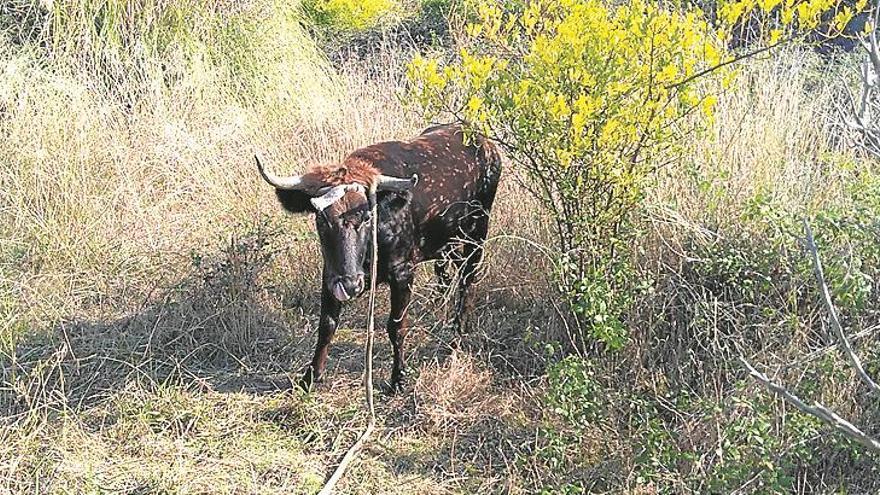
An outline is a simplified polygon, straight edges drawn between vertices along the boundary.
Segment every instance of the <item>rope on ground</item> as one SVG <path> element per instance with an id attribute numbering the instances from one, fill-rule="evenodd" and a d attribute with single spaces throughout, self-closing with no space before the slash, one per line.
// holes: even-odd
<path id="1" fill-rule="evenodd" d="M 375 324 L 375 302 L 377 271 L 378 248 L 377 231 L 378 216 L 375 185 L 367 192 L 371 210 L 371 248 L 369 304 L 367 326 L 367 335 L 365 349 L 365 378 L 364 382 L 366 399 L 369 415 L 369 421 L 365 430 L 344 456 L 318 495 L 329 495 L 333 493 L 335 486 L 342 477 L 348 466 L 362 448 L 368 438 L 375 428 L 376 419 L 373 398 L 372 363 L 373 344 Z"/>

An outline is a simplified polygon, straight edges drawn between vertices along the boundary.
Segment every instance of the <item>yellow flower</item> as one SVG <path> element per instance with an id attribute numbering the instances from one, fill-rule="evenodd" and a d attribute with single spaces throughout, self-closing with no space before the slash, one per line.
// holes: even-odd
<path id="1" fill-rule="evenodd" d="M 483 104 L 483 99 L 475 95 L 471 96 L 467 103 L 466 108 L 470 115 L 477 115 L 478 111 L 479 111 Z"/>
<path id="2" fill-rule="evenodd" d="M 678 73 L 678 69 L 674 64 L 670 64 L 665 66 L 658 75 L 659 80 L 663 82 L 669 82 L 673 81 L 676 77 Z"/>
<path id="3" fill-rule="evenodd" d="M 714 109 L 717 102 L 717 97 L 713 95 L 708 95 L 702 99 L 701 108 L 705 116 L 710 117 L 714 114 Z"/>

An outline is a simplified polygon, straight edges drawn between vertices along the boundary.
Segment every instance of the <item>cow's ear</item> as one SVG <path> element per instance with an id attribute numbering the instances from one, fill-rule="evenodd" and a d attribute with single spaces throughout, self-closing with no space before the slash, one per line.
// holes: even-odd
<path id="1" fill-rule="evenodd" d="M 276 189 L 276 195 L 283 208 L 289 212 L 294 213 L 299 213 L 314 212 L 316 211 L 310 200 L 311 200 L 311 196 L 302 191 L 296 190 L 288 190 Z"/>

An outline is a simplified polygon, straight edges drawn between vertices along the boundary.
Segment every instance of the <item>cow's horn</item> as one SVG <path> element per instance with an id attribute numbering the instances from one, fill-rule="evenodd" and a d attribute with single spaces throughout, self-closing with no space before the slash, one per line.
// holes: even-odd
<path id="1" fill-rule="evenodd" d="M 396 191 L 398 192 L 407 191 L 413 188 L 418 182 L 418 175 L 413 175 L 409 178 L 401 178 L 383 175 L 381 175 L 377 178 L 376 187 L 376 191 Z"/>
<path id="2" fill-rule="evenodd" d="M 254 156 L 260 173 L 266 182 L 278 189 L 289 190 L 300 190 L 305 189 L 301 175 L 296 175 L 284 177 L 279 177 L 266 171 L 258 155 L 255 154 Z"/>

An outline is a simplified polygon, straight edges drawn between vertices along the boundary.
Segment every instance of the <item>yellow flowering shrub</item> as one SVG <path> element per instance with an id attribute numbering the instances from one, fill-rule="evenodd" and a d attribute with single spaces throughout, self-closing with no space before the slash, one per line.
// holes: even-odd
<path id="1" fill-rule="evenodd" d="M 532 0 L 482 3 L 478 9 L 478 21 L 467 27 L 468 39 L 454 60 L 448 62 L 417 56 L 408 67 L 416 100 L 430 116 L 450 114 L 500 142 L 516 168 L 527 177 L 530 189 L 554 217 L 561 258 L 560 281 L 574 304 L 599 330 L 601 340 L 619 344 L 622 327 L 607 307 L 613 306 L 617 273 L 607 272 L 626 257 L 628 220 L 652 172 L 677 149 L 694 112 L 711 118 L 715 99 L 702 89 L 704 79 L 696 76 L 721 62 L 725 51 L 699 11 L 670 9 L 642 0 L 618 3 L 607 0 Z"/>

